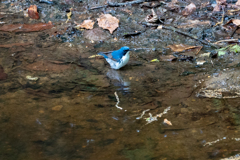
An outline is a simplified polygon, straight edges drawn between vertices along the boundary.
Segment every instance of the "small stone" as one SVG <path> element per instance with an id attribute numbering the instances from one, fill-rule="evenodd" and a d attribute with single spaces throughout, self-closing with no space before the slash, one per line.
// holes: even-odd
<path id="1" fill-rule="evenodd" d="M 59 111 L 64 107 L 62 105 L 58 105 L 54 107 L 51 109 L 54 111 Z"/>

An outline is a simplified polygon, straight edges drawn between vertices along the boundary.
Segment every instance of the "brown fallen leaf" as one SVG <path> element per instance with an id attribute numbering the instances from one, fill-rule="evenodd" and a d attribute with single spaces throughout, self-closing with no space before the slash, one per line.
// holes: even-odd
<path id="1" fill-rule="evenodd" d="M 49 23 L 45 23 L 29 24 L 7 24 L 0 27 L 0 31 L 13 32 L 29 32 L 40 31 L 50 29 L 54 26 L 53 25 L 51 21 L 47 22 Z"/>
<path id="2" fill-rule="evenodd" d="M 232 29 L 233 25 L 229 25 L 229 24 L 233 24 L 237 26 L 240 26 L 240 19 L 232 19 L 230 20 L 225 24 L 222 26 L 226 29 L 228 29 L 226 30 Z"/>
<path id="3" fill-rule="evenodd" d="M 191 46 L 183 44 L 176 44 L 167 46 L 169 48 L 174 52 L 181 52 L 189 49 L 193 49 L 201 47 L 202 46 Z"/>
<path id="4" fill-rule="evenodd" d="M 196 11 L 196 5 L 193 3 L 192 3 L 187 6 L 185 8 L 182 12 L 182 15 L 187 16 L 191 14 L 195 11 Z"/>
<path id="5" fill-rule="evenodd" d="M 169 121 L 166 119 L 164 119 L 164 123 L 165 123 L 172 126 L 172 125 L 171 121 Z"/>
<path id="6" fill-rule="evenodd" d="M 77 22 L 73 22 L 78 25 L 74 28 L 80 29 L 81 28 L 89 29 L 93 29 L 94 23 L 96 23 L 91 20 L 84 20 L 82 24 L 78 24 Z"/>
<path id="7" fill-rule="evenodd" d="M 96 20 L 98 20 L 98 24 L 100 28 L 101 26 L 103 29 L 107 29 L 110 31 L 111 35 L 115 29 L 119 27 L 119 20 L 115 17 L 111 16 L 113 15 L 107 14 L 103 14 Z"/>
<path id="8" fill-rule="evenodd" d="M 232 19 L 232 23 L 236 25 L 237 26 L 239 26 L 240 24 L 240 19 Z"/>
<path id="9" fill-rule="evenodd" d="M 39 19 L 39 15 L 37 11 L 37 6 L 35 5 L 30 5 L 30 7 L 28 9 L 28 16 L 33 19 Z"/>

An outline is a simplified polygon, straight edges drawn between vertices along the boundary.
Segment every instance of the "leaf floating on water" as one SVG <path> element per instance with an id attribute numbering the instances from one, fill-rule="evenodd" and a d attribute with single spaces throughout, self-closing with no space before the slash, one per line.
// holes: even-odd
<path id="1" fill-rule="evenodd" d="M 102 57 L 101 55 L 93 55 L 89 57 L 87 58 L 89 58 Z"/>
<path id="2" fill-rule="evenodd" d="M 159 62 L 159 60 L 158 59 L 154 59 L 149 62 Z"/>
<path id="3" fill-rule="evenodd" d="M 164 123 L 165 123 L 172 126 L 172 125 L 171 121 L 169 121 L 166 119 L 164 119 Z"/>
<path id="4" fill-rule="evenodd" d="M 111 34 L 112 34 L 115 29 L 119 27 L 119 20 L 115 17 L 111 16 L 113 15 L 107 14 L 103 14 L 96 20 L 98 20 L 98 24 L 100 28 L 101 26 L 104 30 L 105 29 L 109 30 Z"/>
<path id="5" fill-rule="evenodd" d="M 207 62 L 203 60 L 199 60 L 201 61 L 197 61 L 197 65 L 202 65 Z"/>
<path id="6" fill-rule="evenodd" d="M 38 77 L 26 76 L 26 79 L 34 81 L 37 81 L 39 78 Z"/>
<path id="7" fill-rule="evenodd" d="M 183 44 L 175 44 L 173 45 L 166 46 L 169 48 L 173 51 L 176 52 L 181 52 L 186 50 L 198 48 L 203 46 L 191 46 Z"/>
<path id="8" fill-rule="evenodd" d="M 91 20 L 84 20 L 82 24 L 78 24 L 77 22 L 73 22 L 78 25 L 74 28 L 80 29 L 81 28 L 89 29 L 93 29 L 94 23 L 96 23 Z"/>

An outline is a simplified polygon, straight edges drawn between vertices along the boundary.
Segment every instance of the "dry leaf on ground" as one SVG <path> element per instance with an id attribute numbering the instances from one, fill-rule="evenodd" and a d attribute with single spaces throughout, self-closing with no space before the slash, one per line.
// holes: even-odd
<path id="1" fill-rule="evenodd" d="M 108 29 L 110 31 L 111 35 L 115 29 L 119 27 L 119 20 L 115 17 L 111 16 L 113 15 L 108 14 L 104 14 L 102 15 L 97 19 L 98 21 L 98 25 L 104 29 Z"/>
<path id="2" fill-rule="evenodd" d="M 237 26 L 239 26 L 240 24 L 240 19 L 232 19 L 232 23 L 236 25 Z"/>
<path id="3" fill-rule="evenodd" d="M 186 7 L 182 12 L 183 15 L 186 16 L 192 14 L 196 9 L 196 5 L 192 3 L 187 6 Z"/>
<path id="4" fill-rule="evenodd" d="M 74 28 L 80 29 L 78 28 L 92 29 L 93 29 L 94 23 L 96 23 L 91 20 L 84 20 L 82 24 L 78 24 L 77 22 L 73 22 L 78 25 Z"/>
<path id="5" fill-rule="evenodd" d="M 225 25 L 224 23 L 223 27 L 228 30 L 230 29 L 231 30 L 233 26 L 234 25 L 228 25 L 232 23 L 237 26 L 240 26 L 240 19 L 233 19 L 229 20 Z"/>
<path id="6" fill-rule="evenodd" d="M 152 14 L 147 16 L 145 19 L 146 22 L 150 23 L 154 23 L 158 21 L 158 17 L 154 10 L 152 8 Z"/>
<path id="7" fill-rule="evenodd" d="M 176 52 L 181 52 L 189 49 L 193 49 L 201 47 L 202 46 L 191 46 L 183 44 L 176 44 L 167 46 L 169 48 L 173 51 Z"/>

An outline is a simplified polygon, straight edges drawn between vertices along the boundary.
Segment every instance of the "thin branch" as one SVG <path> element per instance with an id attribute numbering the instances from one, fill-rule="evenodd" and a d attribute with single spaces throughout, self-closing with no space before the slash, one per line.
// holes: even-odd
<path id="1" fill-rule="evenodd" d="M 123 3 L 111 2 L 107 2 L 107 5 L 94 7 L 90 8 L 90 10 L 102 8 L 109 7 L 107 6 L 112 7 L 118 7 L 127 5 L 132 4 L 138 4 L 148 1 L 146 0 L 135 0 L 137 1 L 132 1 Z"/>
<path id="2" fill-rule="evenodd" d="M 116 7 L 123 6 L 131 4 L 137 4 L 145 2 L 147 0 L 135 0 L 137 1 L 133 1 L 122 3 L 118 3 L 114 2 L 116 3 L 112 2 L 108 2 L 108 4 L 107 2 L 108 6 L 112 7 Z"/>
<path id="3" fill-rule="evenodd" d="M 223 42 L 238 42 L 238 39 L 228 39 L 224 40 L 221 40 L 214 43 L 215 44 L 217 44 Z"/>
<path id="4" fill-rule="evenodd" d="M 215 48 L 220 48 L 220 47 L 212 43 L 208 42 L 204 40 L 199 39 L 198 37 L 189 33 L 187 33 L 185 32 L 170 26 L 171 27 L 169 27 L 162 25 L 162 29 L 172 30 L 173 31 L 189 37 L 198 41 L 202 43 L 203 44 L 211 46 Z M 142 23 L 142 24 L 148 26 L 156 27 L 160 26 L 158 24 L 154 24 L 143 22 Z"/>

